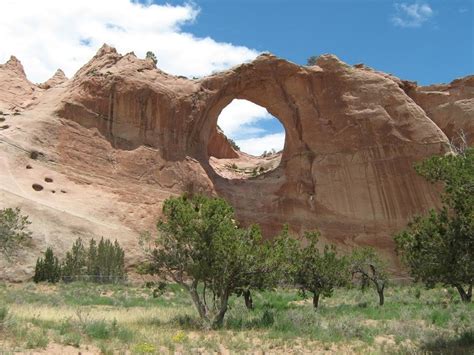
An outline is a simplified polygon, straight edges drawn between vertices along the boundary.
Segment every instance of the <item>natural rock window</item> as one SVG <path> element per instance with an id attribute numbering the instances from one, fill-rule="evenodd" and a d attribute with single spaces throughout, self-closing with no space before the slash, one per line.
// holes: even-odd
<path id="1" fill-rule="evenodd" d="M 209 141 L 208 152 L 210 156 L 210 164 L 218 174 L 229 179 L 238 178 L 249 178 L 256 177 L 273 170 L 279 166 L 285 141 L 285 129 L 279 120 L 273 116 L 263 107 L 246 100 L 235 99 L 224 108 L 218 117 L 217 126 Z"/>

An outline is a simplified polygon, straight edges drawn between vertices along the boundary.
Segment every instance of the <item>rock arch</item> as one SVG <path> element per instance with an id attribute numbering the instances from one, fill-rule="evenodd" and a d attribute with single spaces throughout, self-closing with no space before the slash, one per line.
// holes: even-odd
<path id="1" fill-rule="evenodd" d="M 241 221 L 245 223 L 259 222 L 268 236 L 274 233 L 287 221 L 298 231 L 318 227 L 327 238 L 348 246 L 355 244 L 371 244 L 388 250 L 393 247 L 390 234 L 404 225 L 413 214 L 421 212 L 437 204 L 436 193 L 432 186 L 416 175 L 412 167 L 413 163 L 431 155 L 446 152 L 447 138 L 425 113 L 403 90 L 399 82 L 392 77 L 360 66 L 351 67 L 332 55 L 321 56 L 315 66 L 303 67 L 270 55 L 262 55 L 252 62 L 197 80 L 189 80 L 168 75 L 153 67 L 148 61 L 139 59 L 132 54 L 121 56 L 109 47 L 104 47 L 72 80 L 59 112 L 61 116 L 104 130 L 108 140 L 130 142 L 131 149 L 145 144 L 155 149 L 162 160 L 180 167 L 184 161 L 195 170 L 203 170 L 206 175 L 192 181 L 197 184 L 201 183 L 231 201 Z M 228 181 L 214 173 L 208 162 L 209 142 L 215 134 L 219 112 L 235 98 L 247 100 L 264 107 L 280 120 L 286 131 L 286 140 L 281 164 L 276 170 L 250 181 Z M 177 181 L 174 188 L 186 189 Z M 112 104 L 114 108 L 112 115 L 109 109 Z"/>
<path id="2" fill-rule="evenodd" d="M 374 72 L 351 67 L 332 56 L 321 56 L 316 67 L 301 67 L 269 55 L 263 55 L 252 63 L 243 65 L 232 71 L 204 79 L 201 85 L 208 94 L 205 113 L 196 119 L 198 146 L 206 146 L 222 109 L 235 98 L 248 100 L 264 107 L 273 115 L 279 118 L 286 131 L 286 139 L 281 166 L 262 180 L 247 181 L 243 183 L 229 183 L 209 173 L 217 191 L 232 202 L 242 220 L 261 222 L 271 235 L 286 221 L 302 229 L 318 227 L 343 243 L 364 243 L 391 246 L 390 234 L 405 224 L 409 217 L 438 203 L 432 187 L 415 174 L 412 164 L 428 155 L 443 153 L 446 149 L 446 137 L 429 119 L 421 108 L 411 101 L 394 80 Z"/>

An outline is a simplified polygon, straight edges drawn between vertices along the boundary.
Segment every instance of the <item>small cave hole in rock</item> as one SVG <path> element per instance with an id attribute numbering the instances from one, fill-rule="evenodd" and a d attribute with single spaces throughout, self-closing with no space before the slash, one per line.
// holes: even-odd
<path id="1" fill-rule="evenodd" d="M 4 126 L 0 126 L 1 131 L 2 130 L 5 130 L 9 128 L 11 126 L 7 125 L 2 125 Z"/>
<path id="2" fill-rule="evenodd" d="M 44 157 L 44 154 L 40 152 L 36 151 L 31 151 L 30 154 L 30 158 L 34 160 L 36 160 L 40 158 Z"/>
<path id="3" fill-rule="evenodd" d="M 44 180 L 46 181 L 44 182 L 51 183 L 53 182 L 53 179 L 48 177 L 47 176 Z"/>
<path id="4" fill-rule="evenodd" d="M 43 186 L 39 184 L 33 184 L 32 187 L 35 191 L 41 191 L 43 190 Z"/>
<path id="5" fill-rule="evenodd" d="M 64 190 L 60 190 L 60 192 L 66 194 L 64 193 L 68 193 Z"/>
<path id="6" fill-rule="evenodd" d="M 274 170 L 279 166 L 285 142 L 285 130 L 279 119 L 273 116 L 263 107 L 246 100 L 235 99 L 224 108 L 218 117 L 217 126 L 211 134 L 208 147 L 209 162 L 217 174 L 229 179 L 243 179 L 256 177 Z"/>
<path id="7" fill-rule="evenodd" d="M 32 166 L 30 165 L 26 165 L 26 169 L 32 169 Z"/>
<path id="8" fill-rule="evenodd" d="M 55 190 L 51 190 L 51 191 L 54 195 L 56 192 Z"/>

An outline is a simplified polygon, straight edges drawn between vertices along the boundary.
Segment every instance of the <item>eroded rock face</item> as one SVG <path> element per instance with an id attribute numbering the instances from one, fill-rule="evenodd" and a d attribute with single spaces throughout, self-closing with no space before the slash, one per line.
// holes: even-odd
<path id="1" fill-rule="evenodd" d="M 209 156 L 215 157 L 219 159 L 235 159 L 239 157 L 239 154 L 233 149 L 224 133 L 218 128 L 211 133 L 211 137 L 209 138 L 208 149 L 207 149 Z"/>
<path id="2" fill-rule="evenodd" d="M 409 98 L 397 82 L 376 72 L 349 66 L 332 56 L 322 56 L 314 67 L 301 67 L 269 55 L 261 56 L 251 63 L 196 81 L 178 79 L 155 69 L 149 61 L 138 59 L 132 55 L 121 56 L 109 47 L 104 47 L 74 78 L 60 115 L 91 127 L 97 127 L 116 147 L 129 149 L 146 144 L 158 149 L 166 160 L 179 160 L 191 155 L 204 167 L 217 192 L 231 201 L 241 219 L 247 222 L 261 222 L 269 234 L 278 230 L 285 221 L 297 229 L 320 227 L 332 229 L 330 238 L 352 240 L 368 229 L 388 231 L 404 224 L 410 216 L 436 204 L 432 187 L 416 175 L 412 168 L 413 163 L 430 155 L 443 153 L 446 148 L 446 136 L 426 115 L 425 111 Z M 208 148 L 215 138 L 217 118 L 222 109 L 235 98 L 248 100 L 266 108 L 271 114 L 280 119 L 286 130 L 286 141 L 280 169 L 256 179 L 237 183 L 218 177 L 208 165 Z"/>
<path id="3" fill-rule="evenodd" d="M 35 99 L 37 97 L 39 89 L 27 79 L 22 64 L 15 56 L 11 56 L 9 60 L 4 64 L 0 64 L 0 101 L 3 107 L 14 109 L 15 108 L 21 108 L 29 104 L 31 100 Z"/>
<path id="4" fill-rule="evenodd" d="M 407 82 L 363 66 L 350 66 L 331 55 L 321 56 L 314 67 L 302 67 L 270 55 L 262 55 L 252 62 L 199 80 L 191 80 L 166 74 L 155 67 L 152 61 L 139 59 L 132 53 L 123 56 L 105 44 L 94 57 L 73 78 L 47 89 L 31 112 L 32 122 L 7 138 L 13 141 L 30 142 L 36 146 L 42 141 L 45 154 L 54 164 L 45 159 L 44 166 L 61 171 L 76 189 L 82 184 L 89 187 L 80 192 L 81 201 L 95 201 L 94 205 L 85 206 L 70 200 L 70 214 L 82 209 L 83 230 L 103 230 L 96 220 L 113 218 L 113 226 L 129 228 L 124 237 L 132 264 L 141 259 L 136 240 L 129 236 L 152 227 L 166 198 L 186 191 L 222 195 L 231 202 L 242 224 L 259 223 L 268 238 L 278 232 L 285 222 L 298 232 L 317 227 L 325 238 L 347 249 L 355 245 L 373 245 L 396 265 L 391 234 L 404 226 L 413 214 L 422 212 L 439 203 L 436 188 L 415 174 L 413 164 L 431 155 L 446 153 L 449 141 L 437 123 L 443 117 L 432 119 L 426 89 L 409 88 Z M 209 163 L 209 156 L 228 159 L 240 156 L 217 129 L 218 114 L 234 99 L 245 99 L 264 107 L 284 125 L 286 139 L 279 166 L 274 170 L 249 179 L 224 178 L 216 173 Z M 455 106 L 464 103 L 463 112 L 473 111 L 471 79 L 466 78 L 445 88 L 454 101 L 443 101 Z M 30 200 L 63 210 L 57 196 L 42 201 L 38 192 Z M 442 110 L 443 104 L 440 100 L 433 108 L 435 117 Z M 472 124 L 458 123 L 472 133 Z M 24 186 L 31 186 L 32 181 L 26 180 Z"/>
<path id="5" fill-rule="evenodd" d="M 65 75 L 65 73 L 60 69 L 58 69 L 52 77 L 45 82 L 39 85 L 37 85 L 41 88 L 46 90 L 61 84 L 65 83 L 68 79 Z"/>
<path id="6" fill-rule="evenodd" d="M 413 82 L 404 82 L 407 94 L 421 107 L 425 110 L 426 114 L 440 127 L 450 140 L 456 141 L 462 132 L 466 134 L 467 141 L 470 145 L 474 144 L 474 76 L 468 76 L 468 77 L 457 79 L 448 84 L 424 86 L 418 86 Z"/>

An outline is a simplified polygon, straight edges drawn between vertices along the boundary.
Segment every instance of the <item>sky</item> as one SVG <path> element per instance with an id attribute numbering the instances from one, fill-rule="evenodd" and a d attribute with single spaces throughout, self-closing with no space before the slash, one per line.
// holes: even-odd
<path id="1" fill-rule="evenodd" d="M 0 62 L 5 62 L 12 53 L 20 59 L 30 80 L 40 82 L 47 80 L 58 68 L 62 68 L 69 77 L 91 58 L 103 43 L 114 45 L 121 54 L 133 51 L 142 58 L 149 49 L 157 55 L 159 68 L 173 74 L 189 76 L 203 76 L 254 59 L 259 53 L 267 51 L 303 66 L 309 56 L 331 53 L 350 64 L 363 63 L 374 68 L 423 85 L 451 81 L 458 77 L 474 74 L 474 0 L 196 0 L 192 1 L 70 0 L 0 0 Z M 272 149 L 280 150 L 284 143 L 284 130 L 280 123 L 263 108 L 250 103 L 234 100 L 222 113 L 217 124 L 246 152 L 256 154 Z"/>

